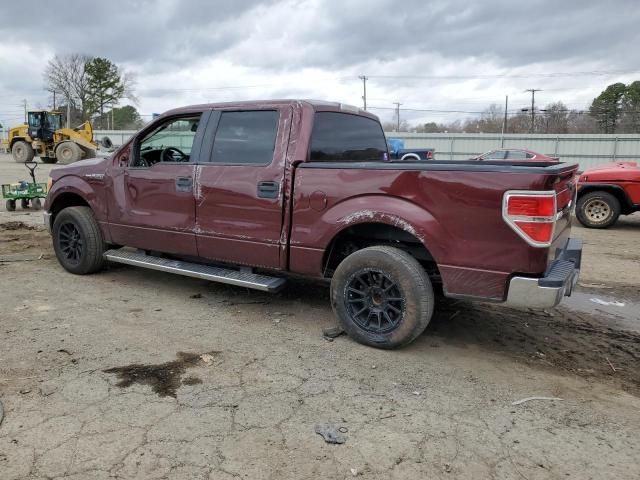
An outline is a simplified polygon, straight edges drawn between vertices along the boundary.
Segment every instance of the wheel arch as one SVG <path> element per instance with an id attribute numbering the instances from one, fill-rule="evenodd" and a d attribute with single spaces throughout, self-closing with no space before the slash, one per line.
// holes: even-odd
<path id="1" fill-rule="evenodd" d="M 323 273 L 324 277 L 330 277 L 341 261 L 350 254 L 367 247 L 377 245 L 384 245 L 396 247 L 407 252 L 422 264 L 431 279 L 439 282 L 441 281 L 436 260 L 424 241 L 409 223 L 387 216 L 383 216 L 375 220 L 352 223 L 337 231 L 324 250 L 323 259 Z"/>
<path id="2" fill-rule="evenodd" d="M 421 160 L 419 154 L 415 153 L 407 153 L 402 156 L 400 160 L 402 161 L 411 159 L 414 160 Z"/>
<path id="3" fill-rule="evenodd" d="M 19 136 L 18 137 L 14 137 L 10 139 L 9 147 L 10 151 L 12 149 L 14 144 L 19 141 L 23 141 L 30 144 L 25 137 Z"/>
<path id="4" fill-rule="evenodd" d="M 635 211 L 633 204 L 625 191 L 621 186 L 613 184 L 583 184 L 578 193 L 577 198 L 578 201 L 586 194 L 598 191 L 602 191 L 612 195 L 620 202 L 621 210 L 621 214 L 626 215 Z"/>
<path id="5" fill-rule="evenodd" d="M 88 206 L 93 212 L 96 219 L 101 226 L 105 238 L 109 238 L 108 228 L 106 228 L 107 214 L 107 209 L 100 187 L 97 192 L 93 185 L 92 185 L 83 178 L 75 175 L 66 175 L 55 180 L 51 189 L 48 193 L 45 201 L 44 208 L 50 215 L 51 226 L 52 225 L 56 215 L 63 209 L 70 206 Z"/>
<path id="6" fill-rule="evenodd" d="M 74 191 L 66 191 L 59 194 L 50 202 L 48 210 L 51 215 L 50 220 L 52 227 L 55 218 L 63 209 L 74 206 L 86 206 L 92 208 L 87 201 L 78 193 Z"/>

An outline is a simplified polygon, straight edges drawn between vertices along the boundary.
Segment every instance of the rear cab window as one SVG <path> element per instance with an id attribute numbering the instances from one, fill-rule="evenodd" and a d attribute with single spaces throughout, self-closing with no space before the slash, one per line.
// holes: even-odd
<path id="1" fill-rule="evenodd" d="M 228 111 L 222 112 L 215 136 L 211 162 L 220 164 L 233 165 L 245 165 L 249 164 L 266 166 L 272 163 L 278 126 L 279 112 L 274 110 L 261 110 L 259 111 Z"/>
<path id="2" fill-rule="evenodd" d="M 386 139 L 379 121 L 363 116 L 337 112 L 320 112 L 315 113 L 310 147 L 309 162 L 343 162 L 388 161 L 388 156 Z"/>

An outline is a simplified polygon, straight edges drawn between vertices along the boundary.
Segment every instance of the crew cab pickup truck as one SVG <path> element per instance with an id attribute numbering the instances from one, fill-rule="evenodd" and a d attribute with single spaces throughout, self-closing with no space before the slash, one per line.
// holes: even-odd
<path id="1" fill-rule="evenodd" d="M 592 228 L 607 228 L 615 224 L 620 215 L 628 215 L 640 210 L 640 167 L 637 162 L 627 161 L 621 161 L 604 164 L 584 171 L 579 177 L 576 216 L 585 227 Z"/>
<path id="2" fill-rule="evenodd" d="M 336 103 L 289 100 L 197 105 L 168 111 L 140 131 L 109 158 L 86 160 L 52 170 L 44 218 L 51 231 L 54 249 L 61 266 L 73 274 L 95 273 L 111 261 L 268 291 L 280 290 L 288 279 L 304 277 L 329 281 L 332 306 L 340 326 L 355 340 L 374 347 L 391 348 L 407 344 L 423 332 L 433 315 L 435 290 L 448 297 L 497 302 L 526 307 L 551 308 L 572 291 L 579 274 L 582 244 L 569 236 L 577 165 L 478 161 L 390 162 L 384 134 L 378 119 L 366 111 Z"/>

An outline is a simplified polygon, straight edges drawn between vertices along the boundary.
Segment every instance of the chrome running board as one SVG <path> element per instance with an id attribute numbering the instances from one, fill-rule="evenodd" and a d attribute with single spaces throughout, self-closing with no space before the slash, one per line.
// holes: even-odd
<path id="1" fill-rule="evenodd" d="M 126 250 L 108 250 L 104 255 L 108 261 L 146 268 L 196 278 L 274 293 L 279 291 L 287 281 L 283 278 L 213 266 L 198 264 L 184 261 L 167 259 Z"/>

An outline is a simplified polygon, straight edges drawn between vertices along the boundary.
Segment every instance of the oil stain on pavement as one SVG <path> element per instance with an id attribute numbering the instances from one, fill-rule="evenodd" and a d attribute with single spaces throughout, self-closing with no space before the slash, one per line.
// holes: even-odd
<path id="1" fill-rule="evenodd" d="M 120 380 L 116 385 L 121 388 L 127 388 L 134 384 L 147 385 L 161 397 L 171 396 L 175 398 L 177 390 L 181 385 L 194 385 L 202 382 L 199 378 L 191 376 L 183 381 L 182 376 L 188 368 L 211 365 L 211 360 L 220 352 L 211 352 L 200 354 L 177 352 L 177 360 L 154 365 L 134 364 L 106 369 L 103 373 L 116 374 Z"/>

